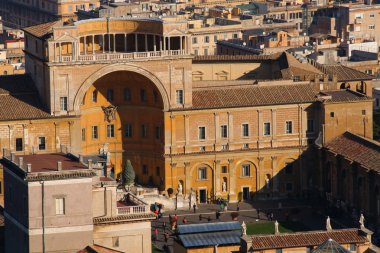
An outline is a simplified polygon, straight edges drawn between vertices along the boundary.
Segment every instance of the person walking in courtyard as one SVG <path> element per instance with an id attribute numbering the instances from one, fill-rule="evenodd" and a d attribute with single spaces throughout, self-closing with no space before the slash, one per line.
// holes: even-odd
<path id="1" fill-rule="evenodd" d="M 166 231 L 164 234 L 165 245 L 166 244 L 168 243 L 169 235 Z"/>
<path id="2" fill-rule="evenodd" d="M 183 224 L 187 224 L 187 220 L 185 216 L 183 219 Z"/>
<path id="3" fill-rule="evenodd" d="M 238 202 L 237 205 L 237 209 L 236 209 L 238 213 L 240 209 L 240 202 Z"/>
<path id="4" fill-rule="evenodd" d="M 203 220 L 202 219 L 202 215 L 200 213 L 199 217 L 199 221 Z"/>
<path id="5" fill-rule="evenodd" d="M 154 241 L 157 241 L 158 237 L 158 231 L 157 227 L 154 231 Z"/>
<path id="6" fill-rule="evenodd" d="M 194 202 L 193 207 L 193 212 L 196 213 L 196 204 Z"/>
<path id="7" fill-rule="evenodd" d="M 220 212 L 218 209 L 216 212 L 216 219 L 219 220 L 220 218 Z"/>

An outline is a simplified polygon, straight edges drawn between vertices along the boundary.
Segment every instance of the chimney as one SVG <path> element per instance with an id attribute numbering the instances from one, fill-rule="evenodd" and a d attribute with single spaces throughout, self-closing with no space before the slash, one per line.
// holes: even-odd
<path id="1" fill-rule="evenodd" d="M 11 161 L 15 163 L 15 157 L 16 159 L 15 155 L 15 152 L 11 152 Z"/>
<path id="2" fill-rule="evenodd" d="M 23 157 L 19 157 L 19 167 L 22 167 L 23 165 Z"/>
<path id="3" fill-rule="evenodd" d="M 90 169 L 94 168 L 93 167 L 92 159 L 89 159 L 88 162 L 88 168 Z"/>
<path id="4" fill-rule="evenodd" d="M 79 160 L 82 164 L 83 162 L 83 155 L 79 155 Z"/>
<path id="5" fill-rule="evenodd" d="M 62 163 L 63 162 L 59 161 L 57 163 L 57 169 L 58 171 L 62 171 Z"/>
<path id="6" fill-rule="evenodd" d="M 29 162 L 27 165 L 27 171 L 28 173 L 32 172 L 32 166 Z"/>

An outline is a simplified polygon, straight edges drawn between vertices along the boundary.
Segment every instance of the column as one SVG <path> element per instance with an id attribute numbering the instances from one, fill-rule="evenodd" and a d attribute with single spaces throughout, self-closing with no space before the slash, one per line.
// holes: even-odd
<path id="1" fill-rule="evenodd" d="M 29 149 L 28 131 L 28 124 L 24 124 L 22 125 L 23 127 L 23 148 L 25 155 Z"/>
<path id="2" fill-rule="evenodd" d="M 271 156 L 272 162 L 272 191 L 274 192 L 278 192 L 278 183 L 277 166 L 277 156 Z"/>
<path id="3" fill-rule="evenodd" d="M 186 148 L 189 144 L 190 146 L 190 135 L 189 120 L 189 115 L 184 115 L 185 119 L 185 150 L 186 152 Z"/>
<path id="4" fill-rule="evenodd" d="M 148 49 L 148 38 L 146 33 L 145 35 L 145 50 L 147 53 Z"/>
<path id="5" fill-rule="evenodd" d="M 272 127 L 272 133 L 271 137 L 272 139 L 271 143 L 272 147 L 276 147 L 276 136 L 277 132 L 276 129 L 277 125 L 276 114 L 276 109 L 272 109 L 271 111 L 272 125 L 271 123 Z"/>
<path id="6" fill-rule="evenodd" d="M 102 48 L 104 54 L 105 52 L 105 43 L 104 34 L 102 34 Z"/>
<path id="7" fill-rule="evenodd" d="M 235 186 L 236 188 L 236 169 L 234 164 L 234 160 L 232 159 L 228 159 L 229 164 L 228 169 L 230 178 L 229 181 L 229 197 L 231 202 L 236 202 L 237 198 L 236 200 Z"/>
<path id="8" fill-rule="evenodd" d="M 264 162 L 263 164 L 264 157 L 258 157 L 258 167 L 259 167 L 257 171 L 256 186 L 256 191 L 258 192 L 262 189 L 261 176 L 260 176 L 262 172 L 263 170 L 264 172 Z"/>
<path id="9" fill-rule="evenodd" d="M 171 169 L 171 173 L 170 178 L 171 176 L 171 185 L 169 186 L 167 186 L 173 188 L 174 191 L 176 187 L 175 181 L 174 183 L 174 178 L 173 174 L 174 174 L 173 172 L 176 167 L 177 164 L 175 163 L 170 163 Z"/>
<path id="10" fill-rule="evenodd" d="M 54 122 L 55 139 L 54 142 L 55 140 L 55 146 L 56 152 L 59 152 L 60 150 L 60 144 L 57 137 L 59 135 L 57 134 L 59 130 L 59 122 Z"/>
<path id="11" fill-rule="evenodd" d="M 260 141 L 263 134 L 263 130 L 262 127 L 263 129 L 262 123 L 263 125 L 262 118 L 262 112 L 261 110 L 257 110 L 258 116 L 258 131 L 257 135 L 258 137 L 257 148 L 260 148 Z"/>
<path id="12" fill-rule="evenodd" d="M 220 128 L 219 117 L 219 113 L 214 113 L 214 117 L 215 133 L 215 144 L 219 144 L 220 142 Z M 215 148 L 216 150 L 216 147 Z"/>
<path id="13" fill-rule="evenodd" d="M 138 52 L 138 34 L 135 33 L 135 52 Z"/>
<path id="14" fill-rule="evenodd" d="M 113 34 L 113 51 L 115 54 L 116 50 L 116 34 Z"/>
<path id="15" fill-rule="evenodd" d="M 107 34 L 108 42 L 108 52 L 111 52 L 111 36 L 108 32 Z"/>
<path id="16" fill-rule="evenodd" d="M 14 125 L 8 125 L 9 131 L 9 150 L 13 152 L 14 150 L 13 139 L 13 133 Z"/>
<path id="17" fill-rule="evenodd" d="M 228 116 L 228 140 L 230 143 L 233 139 L 233 114 L 231 112 L 227 112 Z"/>
<path id="18" fill-rule="evenodd" d="M 59 44 L 59 61 L 62 61 L 62 50 L 61 41 Z"/>
<path id="19" fill-rule="evenodd" d="M 154 53 L 156 50 L 156 35 L 153 35 L 153 41 L 154 49 Z"/>
<path id="20" fill-rule="evenodd" d="M 56 43 L 53 43 L 54 47 L 54 61 L 58 61 L 57 60 L 56 57 L 57 59 L 56 48 Z"/>
<path id="21" fill-rule="evenodd" d="M 170 43 L 171 37 L 168 37 L 168 51 L 172 50 L 171 49 L 171 47 Z"/>
<path id="22" fill-rule="evenodd" d="M 84 53 L 86 56 L 87 52 L 87 47 L 86 36 L 84 36 Z"/>
<path id="23" fill-rule="evenodd" d="M 182 36 L 178 37 L 180 38 L 180 50 L 182 55 L 182 49 L 183 51 L 182 45 L 182 41 L 183 37 Z"/>
<path id="24" fill-rule="evenodd" d="M 92 35 L 92 53 L 95 54 L 95 42 L 94 35 Z"/>
<path id="25" fill-rule="evenodd" d="M 174 148 L 174 153 L 177 153 L 176 146 L 177 146 L 176 143 L 176 117 L 175 115 L 171 115 L 170 117 L 171 121 L 171 130 L 172 128 L 171 134 L 172 138 L 171 139 L 171 145 L 172 153 Z"/>
<path id="26" fill-rule="evenodd" d="M 183 188 L 185 189 L 184 192 L 185 195 L 191 193 L 191 184 L 192 176 L 190 172 L 191 168 L 190 166 L 190 162 L 184 162 L 185 174 L 185 186 Z"/>
<path id="27" fill-rule="evenodd" d="M 160 51 L 163 51 L 163 43 L 162 38 L 164 37 L 160 36 Z"/>
<path id="28" fill-rule="evenodd" d="M 221 195 L 221 182 L 220 178 L 221 172 L 220 160 L 216 160 L 214 161 L 215 167 L 215 172 L 214 170 L 215 178 L 215 183 L 214 187 L 215 191 L 215 197 Z"/>
<path id="29" fill-rule="evenodd" d="M 70 43 L 72 44 L 72 61 L 74 61 L 75 57 L 75 53 L 76 49 L 75 51 L 75 46 L 74 42 Z"/>
<path id="30" fill-rule="evenodd" d="M 128 34 L 124 33 L 124 52 L 127 52 L 127 35 Z"/>
<path id="31" fill-rule="evenodd" d="M 163 51 L 166 51 L 166 38 L 164 35 L 163 40 L 163 48 L 164 46 Z"/>

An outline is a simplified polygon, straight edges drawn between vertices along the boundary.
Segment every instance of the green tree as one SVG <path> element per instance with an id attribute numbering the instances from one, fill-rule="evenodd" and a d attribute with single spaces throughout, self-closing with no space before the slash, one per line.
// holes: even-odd
<path id="1" fill-rule="evenodd" d="M 380 141 L 380 108 L 379 108 L 375 110 L 374 109 L 373 116 L 373 136 L 374 140 Z"/>
<path id="2" fill-rule="evenodd" d="M 127 160 L 123 169 L 122 178 L 123 176 L 123 185 L 126 186 L 130 186 L 134 185 L 136 175 L 134 171 L 133 167 L 130 160 Z"/>

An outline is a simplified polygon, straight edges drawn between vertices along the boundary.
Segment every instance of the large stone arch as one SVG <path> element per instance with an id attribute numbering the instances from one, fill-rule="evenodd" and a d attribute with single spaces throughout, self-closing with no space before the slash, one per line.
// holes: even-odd
<path id="1" fill-rule="evenodd" d="M 148 70 L 140 66 L 135 65 L 127 63 L 122 64 L 113 64 L 105 66 L 89 76 L 83 83 L 76 93 L 74 101 L 74 111 L 79 114 L 80 108 L 83 98 L 85 94 L 92 84 L 102 77 L 113 72 L 122 71 L 128 71 L 137 73 L 142 75 L 149 79 L 156 86 L 160 93 L 163 101 L 163 110 L 168 111 L 170 107 L 170 101 L 169 96 L 166 90 L 164 85 L 159 78 Z"/>

